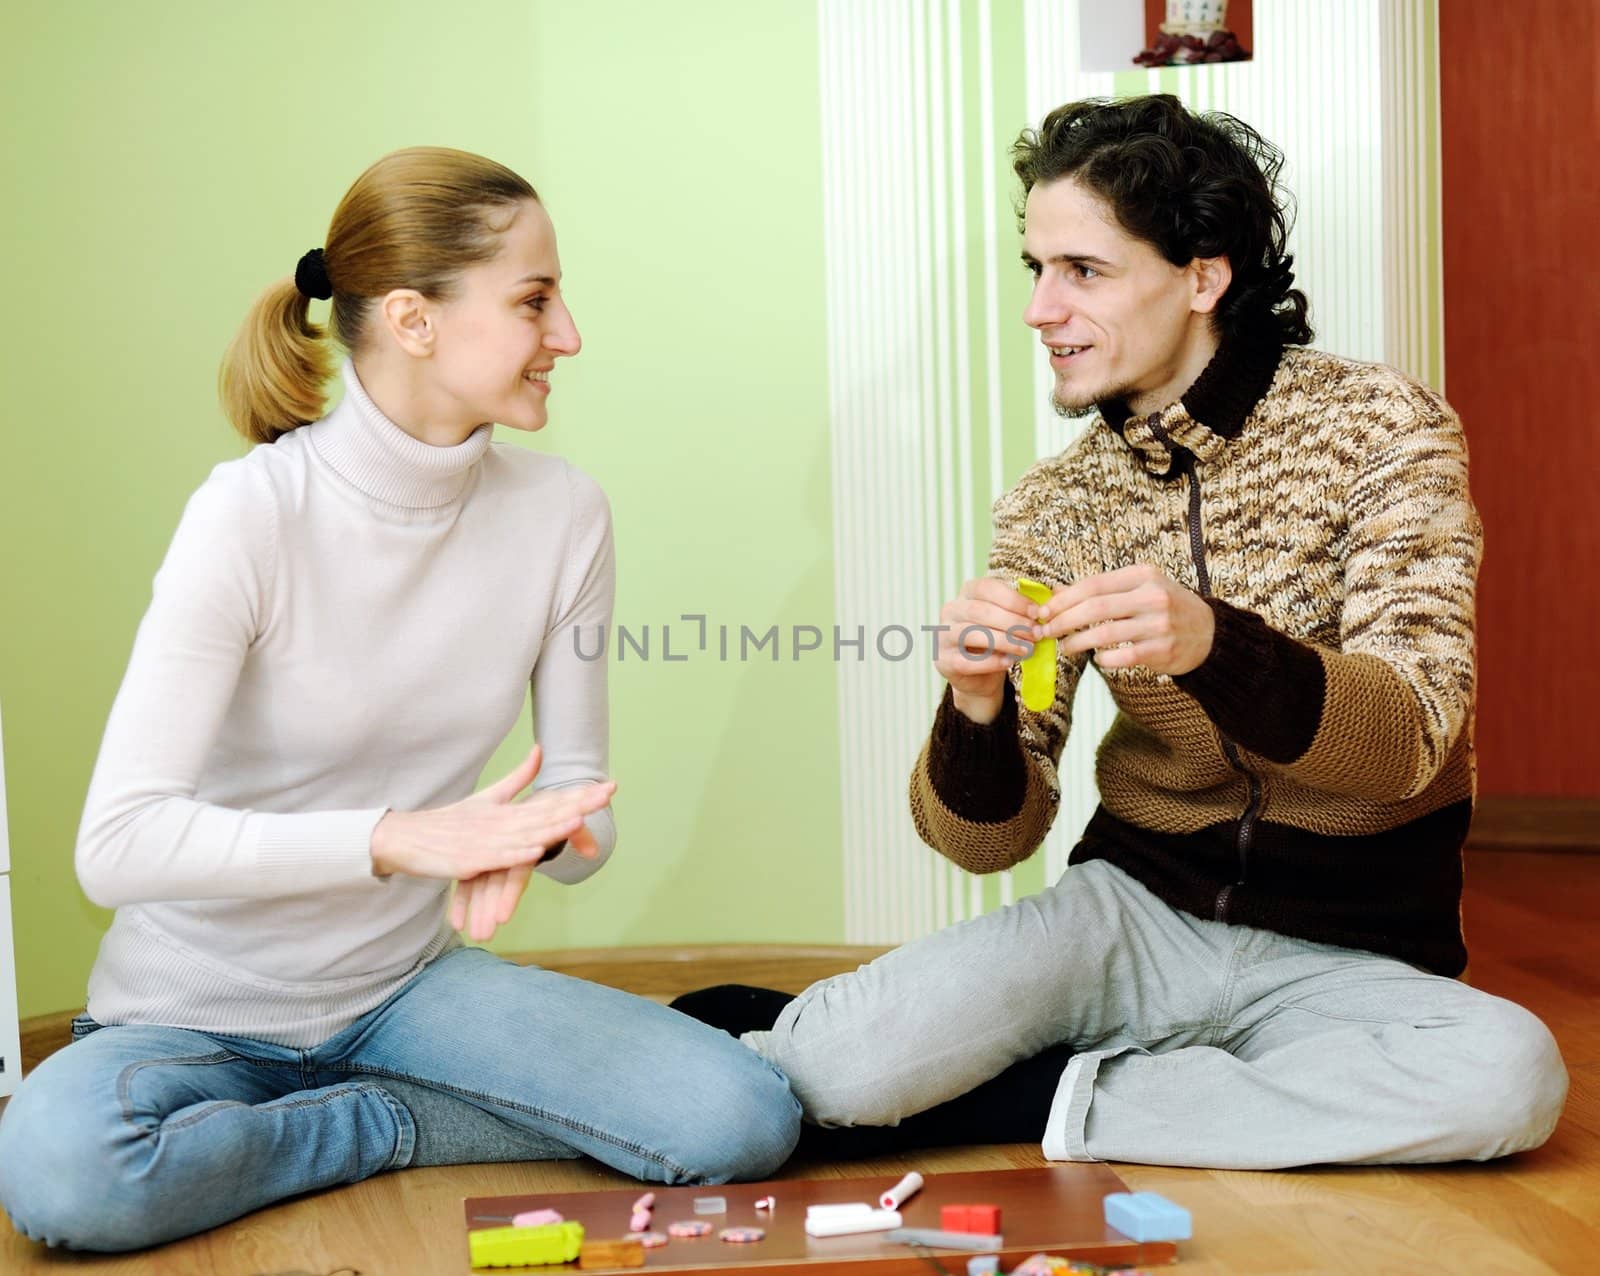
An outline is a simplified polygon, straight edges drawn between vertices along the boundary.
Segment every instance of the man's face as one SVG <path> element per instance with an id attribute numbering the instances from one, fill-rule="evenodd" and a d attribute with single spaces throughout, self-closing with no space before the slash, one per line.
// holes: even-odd
<path id="1" fill-rule="evenodd" d="M 1120 399 L 1138 414 L 1158 410 L 1183 394 L 1214 347 L 1206 314 L 1196 312 L 1197 286 L 1194 268 L 1171 265 L 1150 243 L 1130 236 L 1117 223 L 1109 204 L 1070 177 L 1034 185 L 1026 199 L 1023 259 L 1036 278 L 1024 318 L 1050 350 L 1050 364 L 1055 374 L 1054 405 L 1062 414 L 1080 414 L 1100 402 Z"/>

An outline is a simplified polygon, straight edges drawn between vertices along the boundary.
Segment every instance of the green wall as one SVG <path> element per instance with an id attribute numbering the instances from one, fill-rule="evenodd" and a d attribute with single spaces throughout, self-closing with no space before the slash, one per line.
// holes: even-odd
<path id="1" fill-rule="evenodd" d="M 0 95 L 10 196 L 0 214 L 11 278 L 0 350 L 4 416 L 0 423 L 0 700 L 4 713 L 20 1008 L 24 1017 L 82 1004 L 84 980 L 108 916 L 82 899 L 71 868 L 74 835 L 99 737 L 155 572 L 186 497 L 214 464 L 241 452 L 214 401 L 216 363 L 253 295 L 320 240 L 337 199 L 367 162 L 400 145 L 447 144 L 486 153 L 520 170 L 542 190 L 557 225 L 569 293 L 587 348 L 564 372 L 551 426 L 538 440 L 594 474 L 613 498 L 619 557 L 618 621 L 653 629 L 687 611 L 754 626 L 833 623 L 814 8 L 805 4 L 752 7 L 734 1 L 589 5 L 484 0 L 452 12 L 413 0 L 228 5 L 168 0 L 11 7 L 0 36 Z M 613 757 L 621 842 L 607 871 L 577 890 L 540 882 L 495 947 L 840 938 L 837 735 L 833 667 L 825 661 L 770 664 L 668 663 L 651 659 L 614 668 Z M 525 748 L 525 726 L 496 764 Z"/>
<path id="2" fill-rule="evenodd" d="M 651 657 L 613 664 L 613 759 L 621 840 L 613 864 L 576 890 L 540 881 L 493 945 L 501 950 L 672 942 L 835 941 L 845 938 L 838 692 L 828 656 L 742 662 L 692 650 L 693 612 L 732 630 L 835 624 L 817 3 L 482 0 L 447 13 L 418 0 L 213 4 L 192 0 L 32 2 L 0 17 L 0 101 L 9 192 L 0 216 L 12 284 L 0 338 L 0 703 L 4 710 L 20 1008 L 24 1017 L 77 1005 L 107 915 L 82 899 L 71 866 L 75 830 L 96 749 L 153 576 L 186 498 L 215 463 L 241 453 L 214 400 L 217 360 L 254 295 L 320 241 L 337 199 L 368 162 L 397 147 L 431 142 L 481 151 L 525 173 L 541 191 L 557 225 L 569 298 L 586 341 L 582 356 L 563 368 L 549 430 L 511 443 L 557 450 L 597 477 L 613 499 L 619 560 L 618 622 L 651 636 Z M 991 4 L 1002 474 L 990 475 L 986 446 L 973 446 L 974 571 L 986 556 L 990 485 L 1009 486 L 1035 457 L 1034 344 L 1019 319 L 1029 285 L 1019 265 L 1007 149 L 1025 119 L 1024 0 Z M 978 6 L 961 6 L 964 211 L 973 422 L 986 410 Z M 497 776 L 528 747 L 526 720 L 488 768 Z M 1015 872 L 1017 896 L 1045 884 L 1043 853 Z M 1114 77 L 1117 95 L 1144 92 L 1150 77 L 1132 70 Z M 1436 200 L 1437 147 L 1425 145 L 1426 200 Z M 1432 103 L 1432 16 L 1421 35 Z M 873 797 L 904 819 L 903 788 Z M 688 661 L 663 659 L 662 626 Z M 1437 263 L 1430 257 L 1424 290 L 1437 301 Z"/>

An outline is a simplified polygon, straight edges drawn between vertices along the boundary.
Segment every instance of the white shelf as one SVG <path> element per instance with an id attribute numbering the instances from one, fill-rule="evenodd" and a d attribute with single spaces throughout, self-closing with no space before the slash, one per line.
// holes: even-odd
<path id="1" fill-rule="evenodd" d="M 3 736 L 0 734 L 0 1097 L 13 1094 L 21 1080 L 21 1061 L 9 870 L 10 858 L 5 784 Z"/>
<path id="2" fill-rule="evenodd" d="M 21 1063 L 18 1009 L 16 990 L 9 874 L 0 874 L 0 1066 L 0 1098 L 14 1093 L 21 1080 Z"/>

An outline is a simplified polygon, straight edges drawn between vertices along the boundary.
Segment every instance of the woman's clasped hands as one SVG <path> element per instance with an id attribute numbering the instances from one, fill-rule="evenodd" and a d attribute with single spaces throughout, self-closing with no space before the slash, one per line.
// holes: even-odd
<path id="1" fill-rule="evenodd" d="M 456 889 L 450 908 L 451 925 L 477 943 L 485 941 L 513 915 L 535 865 L 554 847 L 564 842 L 572 852 L 592 859 L 600 850 L 584 819 L 608 805 L 617 787 L 609 780 L 569 788 L 538 790 L 519 802 L 518 797 L 534 780 L 542 763 L 542 750 L 536 744 L 522 763 L 502 779 L 467 798 L 447 806 L 416 812 L 388 811 L 373 829 L 371 852 L 374 873 L 383 876 L 398 872 L 418 877 L 456 879 Z"/>

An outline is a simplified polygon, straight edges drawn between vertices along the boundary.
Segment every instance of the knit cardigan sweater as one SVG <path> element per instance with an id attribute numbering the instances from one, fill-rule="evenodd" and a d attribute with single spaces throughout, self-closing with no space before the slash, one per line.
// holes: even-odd
<path id="1" fill-rule="evenodd" d="M 1393 956 L 1444 975 L 1459 974 L 1467 958 L 1460 925 L 1461 855 L 1476 787 L 1472 727 L 1475 686 L 1474 596 L 1482 529 L 1468 492 L 1466 446 L 1457 416 L 1439 396 L 1392 369 L 1259 338 L 1226 344 L 1181 400 L 1144 419 L 1108 403 L 1073 447 L 1036 465 L 995 506 L 991 575 L 1059 585 L 1133 564 L 1150 563 L 1207 599 L 1216 618 L 1213 647 L 1200 667 L 1176 678 L 1142 669 L 1100 670 L 1119 711 L 1097 753 L 1100 800 L 1069 861 L 1110 860 L 1172 906 L 1198 916 Z M 969 872 L 1005 870 L 1034 853 L 1056 816 L 1060 797 L 1057 769 L 1087 653 L 1060 659 L 1053 705 L 1037 714 L 1018 705 L 1015 673 L 995 722 L 975 725 L 945 697 L 911 780 L 911 811 L 922 838 Z"/>

